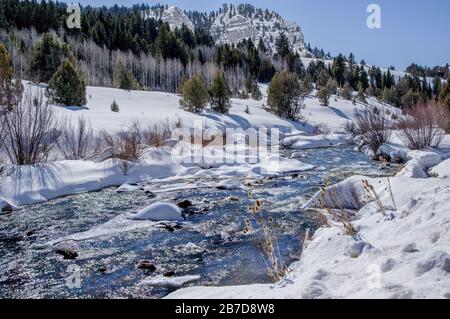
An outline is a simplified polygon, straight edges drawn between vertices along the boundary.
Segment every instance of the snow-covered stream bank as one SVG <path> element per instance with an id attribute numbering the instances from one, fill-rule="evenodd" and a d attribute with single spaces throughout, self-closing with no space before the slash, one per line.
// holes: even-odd
<path id="1" fill-rule="evenodd" d="M 172 291 L 166 286 L 176 286 L 182 282 L 195 280 L 191 285 L 223 286 L 228 285 L 246 285 L 256 283 L 270 283 L 254 235 L 244 235 L 243 230 L 249 204 L 246 191 L 252 190 L 255 195 L 263 200 L 265 211 L 274 217 L 283 259 L 288 264 L 296 261 L 301 252 L 301 240 L 306 228 L 316 229 L 319 223 L 314 214 L 304 214 L 299 207 L 320 188 L 327 176 L 336 182 L 356 173 L 372 175 L 389 174 L 387 170 L 379 171 L 379 163 L 369 162 L 368 157 L 354 151 L 349 147 L 307 150 L 301 152 L 304 169 L 309 165 L 310 169 L 302 172 L 288 172 L 275 176 L 239 175 L 240 187 L 232 189 L 216 189 L 219 181 L 210 179 L 221 172 L 227 177 L 224 170 L 202 170 L 200 175 L 171 181 L 156 181 L 125 189 L 136 191 L 118 193 L 115 188 L 64 197 L 29 206 L 24 206 L 10 214 L 0 216 L 0 297 L 88 297 L 122 297 L 145 298 L 161 297 Z M 194 206 L 188 209 L 187 219 L 183 222 L 155 222 L 130 220 L 131 216 L 149 204 L 160 201 L 175 204 L 188 199 Z M 80 270 L 80 289 L 67 287 L 66 282 L 70 269 Z M 57 250 L 74 251 L 77 255 L 75 259 L 64 259 Z M 288 151 L 282 158 L 301 155 L 298 151 Z"/>
<path id="2" fill-rule="evenodd" d="M 276 284 L 209 288 L 201 287 L 181 289 L 171 294 L 167 298 L 220 298 L 224 299 L 243 298 L 450 298 L 450 160 L 441 161 L 441 155 L 431 152 L 410 152 L 403 147 L 387 145 L 381 148 L 385 156 L 400 157 L 408 161 L 404 169 L 389 181 L 393 196 L 389 195 L 386 179 L 353 176 L 338 184 L 318 192 L 302 209 L 321 208 L 320 198 L 333 198 L 337 192 L 340 197 L 339 204 L 347 208 L 353 208 L 355 195 L 362 200 L 368 192 L 364 185 L 372 185 L 375 191 L 380 197 L 381 206 L 372 201 L 353 214 L 352 223 L 358 234 L 352 236 L 345 234 L 341 223 L 333 222 L 327 227 L 323 227 L 318 230 L 302 255 L 301 260 L 292 265 L 284 280 Z"/>

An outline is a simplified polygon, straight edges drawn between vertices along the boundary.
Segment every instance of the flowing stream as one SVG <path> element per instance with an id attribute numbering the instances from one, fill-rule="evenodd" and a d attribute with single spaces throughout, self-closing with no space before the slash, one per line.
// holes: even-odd
<path id="1" fill-rule="evenodd" d="M 267 274 L 266 265 L 259 249 L 257 235 L 244 233 L 245 220 L 249 219 L 248 206 L 252 204 L 247 195 L 248 189 L 263 202 L 264 215 L 273 217 L 273 230 L 276 235 L 281 257 L 286 266 L 297 260 L 301 254 L 302 240 L 307 228 L 313 231 L 319 226 L 319 219 L 300 210 L 301 205 L 322 186 L 325 179 L 337 182 L 357 173 L 372 176 L 389 175 L 397 171 L 398 167 L 380 170 L 380 165 L 348 147 L 304 151 L 303 163 L 313 164 L 316 168 L 310 171 L 264 179 L 258 181 L 242 179 L 244 185 L 249 185 L 247 190 L 220 190 L 213 188 L 191 188 L 193 180 L 175 181 L 158 184 L 148 184 L 155 197 L 143 191 L 117 193 L 115 188 L 60 198 L 45 203 L 23 207 L 18 211 L 0 217 L 0 298 L 160 298 L 171 292 L 171 288 L 159 287 L 144 287 L 137 285 L 144 279 L 162 275 L 171 276 L 200 275 L 200 279 L 191 285 L 219 286 L 273 282 Z M 120 230 L 113 227 L 97 236 L 76 242 L 76 251 L 79 255 L 74 259 L 66 259 L 51 248 L 36 249 L 37 245 L 73 234 L 88 231 L 126 214 L 134 213 L 152 203 L 158 201 L 176 203 L 189 199 L 194 205 L 185 222 L 177 224 L 169 223 L 158 227 L 140 227 Z M 155 267 L 155 271 L 138 269 L 138 264 L 145 259 Z M 289 156 L 290 152 L 286 150 L 284 156 Z"/>

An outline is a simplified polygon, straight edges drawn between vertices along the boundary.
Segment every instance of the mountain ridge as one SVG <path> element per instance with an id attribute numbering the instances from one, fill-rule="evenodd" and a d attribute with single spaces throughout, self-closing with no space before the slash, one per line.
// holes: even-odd
<path id="1" fill-rule="evenodd" d="M 245 39 L 250 39 L 257 45 L 261 38 L 265 46 L 269 53 L 273 54 L 276 53 L 276 40 L 282 32 L 287 36 L 293 51 L 297 53 L 302 57 L 309 57 L 313 55 L 305 48 L 304 36 L 299 25 L 296 23 L 285 20 L 282 16 L 274 11 L 270 11 L 267 9 L 260 9 L 248 4 L 233 5 L 224 4 L 220 10 L 207 13 L 195 11 L 184 11 L 176 6 L 155 6 L 145 13 L 148 18 L 160 19 L 164 22 L 168 23 L 172 30 L 179 28 L 184 24 L 190 29 L 203 28 L 209 31 L 217 45 L 227 44 L 236 44 Z"/>

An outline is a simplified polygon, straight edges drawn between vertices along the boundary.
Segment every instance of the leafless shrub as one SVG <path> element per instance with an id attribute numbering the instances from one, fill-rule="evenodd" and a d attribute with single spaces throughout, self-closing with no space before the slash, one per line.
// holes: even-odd
<path id="1" fill-rule="evenodd" d="M 327 125 L 322 123 L 323 124 L 318 124 L 314 126 L 314 129 L 313 134 L 316 135 L 326 135 L 331 134 L 331 130 Z"/>
<path id="2" fill-rule="evenodd" d="M 430 147 L 438 147 L 445 135 L 445 130 L 448 123 L 448 114 L 444 106 L 434 102 L 430 102 L 426 104 L 417 104 L 406 111 L 406 116 L 397 121 L 397 128 L 399 129 L 401 137 L 410 149 L 421 150 Z"/>
<path id="3" fill-rule="evenodd" d="M 369 146 L 372 151 L 376 153 L 381 145 L 390 141 L 392 137 L 392 131 L 383 115 L 377 114 L 373 112 L 374 111 L 367 108 L 363 111 L 355 111 L 356 131 L 357 135 L 360 135 L 365 145 Z"/>
<path id="4" fill-rule="evenodd" d="M 84 117 L 79 117 L 77 125 L 72 124 L 68 118 L 64 119 L 61 125 L 59 138 L 57 142 L 57 148 L 65 160 L 74 160 L 85 159 L 92 156 L 95 146 L 95 138 L 91 124 Z"/>
<path id="5" fill-rule="evenodd" d="M 0 114 L 0 144 L 2 149 L 11 164 L 18 165 L 33 165 L 47 161 L 50 153 L 56 143 L 58 137 L 57 130 L 57 121 L 50 106 L 43 101 L 43 94 L 41 90 L 37 89 L 27 88 L 21 100 L 8 111 Z"/>
<path id="6" fill-rule="evenodd" d="M 164 123 L 156 124 L 143 133 L 144 139 L 147 145 L 156 147 L 160 147 L 165 145 L 165 141 L 171 138 L 173 129 L 177 128 L 178 125 L 182 125 L 178 120 L 174 125 L 170 125 L 168 120 Z"/>
<path id="7" fill-rule="evenodd" d="M 357 131 L 357 128 L 355 123 L 349 121 L 345 123 L 343 129 L 344 133 L 349 134 L 353 136 L 355 136 Z"/>
<path id="8" fill-rule="evenodd" d="M 125 173 L 127 172 L 129 164 L 128 162 L 133 162 L 137 161 L 142 157 L 143 149 L 143 140 L 140 128 L 140 125 L 138 121 L 133 121 L 128 129 L 120 132 L 116 134 L 110 134 L 104 130 L 100 131 L 100 134 L 104 145 L 112 149 L 111 159 L 113 158 L 121 160 L 124 172 Z"/>

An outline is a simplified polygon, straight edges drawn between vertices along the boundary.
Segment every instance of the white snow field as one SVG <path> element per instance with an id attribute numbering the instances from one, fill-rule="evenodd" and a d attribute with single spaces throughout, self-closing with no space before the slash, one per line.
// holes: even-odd
<path id="1" fill-rule="evenodd" d="M 224 287 L 194 287 L 182 289 L 170 294 L 167 298 L 177 299 L 188 298 L 219 298 L 223 299 L 256 298 L 268 299 L 281 298 L 450 298 L 450 160 L 445 160 L 431 170 L 430 175 L 435 177 L 416 178 L 410 177 L 402 171 L 395 177 L 390 178 L 396 209 L 387 191 L 383 179 L 354 176 L 324 191 L 328 194 L 335 190 L 345 198 L 342 202 L 352 202 L 352 193 L 366 194 L 362 180 L 367 180 L 379 195 L 386 210 L 385 215 L 374 202 L 368 203 L 355 213 L 352 223 L 357 232 L 356 236 L 346 235 L 339 222 L 330 222 L 330 226 L 319 229 L 303 253 L 300 261 L 291 265 L 284 279 L 277 284 Z M 406 151 L 407 156 L 417 169 L 423 171 L 436 160 L 436 153 Z M 305 205 L 303 209 L 320 208 L 318 200 L 322 190 Z"/>

